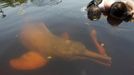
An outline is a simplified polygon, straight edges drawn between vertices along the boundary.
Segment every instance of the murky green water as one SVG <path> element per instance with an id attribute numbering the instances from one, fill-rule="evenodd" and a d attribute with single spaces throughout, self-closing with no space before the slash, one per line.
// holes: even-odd
<path id="1" fill-rule="evenodd" d="M 88 20 L 86 13 L 86 11 L 83 11 L 83 7 L 85 7 L 89 2 L 89 0 L 61 0 L 63 1 L 57 0 L 35 0 L 27 1 L 19 0 L 22 2 L 10 2 L 7 0 L 0 0 L 1 2 L 6 3 L 8 3 L 1 7 L 3 11 L 6 16 L 7 17 L 2 18 L 2 14 L 1 13 L 0 24 L 0 75 L 133 75 L 134 73 L 134 54 L 134 24 L 132 23 L 126 23 L 124 22 L 117 27 L 113 27 L 107 23 L 107 22 L 106 18 L 102 16 L 100 20 L 98 21 L 92 21 Z M 10 67 L 8 62 L 11 58 L 16 57 L 25 52 L 26 52 L 26 48 L 21 43 L 19 38 L 20 30 L 25 23 L 30 21 L 35 22 L 37 21 L 44 22 L 52 33 L 58 36 L 61 36 L 63 32 L 68 32 L 72 40 L 80 41 L 80 42 L 84 43 L 86 47 L 95 51 L 96 51 L 95 45 L 93 43 L 90 36 L 89 37 L 89 32 L 94 28 L 97 32 L 97 36 L 99 40 L 105 43 L 105 47 L 108 53 L 112 58 L 112 66 L 109 68 L 103 66 L 92 62 L 89 60 L 78 60 L 70 62 L 59 60 L 58 59 L 50 63 L 47 67 L 43 67 L 39 69 L 31 71 L 21 71 L 15 70 Z"/>

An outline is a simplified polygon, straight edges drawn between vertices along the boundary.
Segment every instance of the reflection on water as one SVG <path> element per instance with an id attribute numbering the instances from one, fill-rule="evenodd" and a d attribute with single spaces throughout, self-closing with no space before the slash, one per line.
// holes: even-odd
<path id="1" fill-rule="evenodd" d="M 29 6 L 30 4 L 30 6 L 34 5 L 39 6 L 54 5 L 56 5 L 62 2 L 62 0 L 2 0 L 4 1 L 0 1 L 0 11 L 2 18 L 6 17 L 6 15 L 5 15 L 3 10 L 1 9 L 8 7 L 15 7 L 21 5 L 18 13 L 19 15 L 23 15 L 25 13 L 25 9 L 24 8 Z M 26 2 L 27 2 L 27 3 L 26 4 Z"/>
<path id="2" fill-rule="evenodd" d="M 2 17 L 3 18 L 7 16 L 5 15 L 3 10 L 0 8 L 0 14 Z"/>
<path id="3" fill-rule="evenodd" d="M 50 5 L 54 5 L 59 3 L 63 0 L 1 0 L 0 3 L 0 7 L 3 8 L 11 6 L 11 7 L 15 7 L 19 5 L 23 4 L 27 2 L 30 2 L 38 6 Z"/>
<path id="4" fill-rule="evenodd" d="M 21 4 L 14 7 L 12 6 L 5 6 L 5 8 L 2 8 L 3 12 L 7 15 L 5 18 L 0 18 L 0 75 L 54 75 L 133 75 L 134 73 L 134 58 L 133 60 L 134 54 L 133 56 L 134 50 L 134 33 L 131 33 L 134 31 L 134 27 L 133 23 L 126 23 L 124 22 L 117 27 L 111 27 L 107 22 L 105 17 L 103 15 L 102 18 L 98 21 L 90 21 L 87 17 L 87 12 L 83 12 L 82 13 L 81 8 L 86 7 L 89 2 L 89 0 L 84 0 L 80 1 L 76 0 L 63 0 L 62 2 L 57 5 L 51 6 L 50 5 L 44 6 L 46 5 L 39 7 L 34 5 L 32 2 L 28 3 L 27 1 Z M 40 52 L 38 50 L 44 47 L 43 44 L 47 45 L 48 43 L 41 42 L 43 41 L 42 36 L 44 36 L 45 35 L 36 36 L 35 34 L 40 31 L 44 33 L 44 29 L 42 30 L 39 28 L 38 30 L 38 24 L 36 28 L 35 26 L 36 31 L 32 32 L 28 32 L 33 35 L 26 35 L 28 36 L 34 36 L 35 41 L 31 41 L 33 44 L 29 44 L 25 46 L 24 41 L 20 41 L 20 35 L 21 31 L 25 24 L 24 23 L 31 21 L 35 23 L 38 22 L 45 23 L 52 34 L 52 35 L 60 38 L 69 39 L 74 42 L 74 40 L 76 45 L 71 49 L 76 51 L 80 49 L 81 45 L 77 43 L 81 43 L 90 51 L 92 51 L 97 53 L 105 53 L 102 48 L 99 52 L 95 43 L 94 45 L 95 42 L 91 36 L 89 38 L 89 34 L 91 34 L 92 30 L 95 29 L 97 33 L 97 38 L 96 38 L 99 43 L 99 44 L 104 43 L 104 48 L 106 52 L 109 57 L 112 57 L 112 63 L 111 67 L 106 67 L 97 63 L 95 63 L 89 60 L 89 58 L 85 60 L 74 60 L 70 62 L 67 60 L 55 59 L 54 60 L 52 56 L 48 56 L 48 59 L 53 59 L 48 62 L 43 59 L 41 55 L 45 54 L 42 52 L 44 54 L 39 54 L 35 52 L 29 52 L 27 51 L 32 51 L 36 48 L 39 48 L 34 51 Z M 14 62 L 17 63 L 17 59 L 21 61 L 25 60 L 28 62 L 26 63 L 20 63 L 17 65 L 24 65 L 23 70 L 26 65 L 29 65 L 29 69 L 34 67 L 38 67 L 40 68 L 34 70 L 28 71 L 24 71 L 16 70 L 13 64 Z M 70 46 L 66 48 L 64 44 L 60 46 L 61 45 L 57 44 L 61 42 L 56 42 L 56 46 L 57 46 L 61 48 L 70 50 Z M 24 7 L 25 13 L 22 15 L 18 15 L 18 12 L 23 5 Z M 29 63 L 32 63 L 32 65 L 37 65 L 35 66 L 30 66 Z M 30 56 L 26 59 L 25 56 Z M 34 60 L 36 64 L 33 64 L 33 62 Z M 31 37 L 27 40 L 30 41 Z M 0 0 L 4 2 L 6 0 Z M 32 28 L 31 26 L 27 29 Z M 43 65 L 38 65 L 39 63 Z M 61 49 L 60 50 L 58 53 L 60 53 Z M 82 50 L 81 54 L 84 51 Z M 33 58 L 37 58 L 35 59 L 33 60 Z M 44 48 L 43 51 L 45 51 Z M 18 0 L 13 0 L 16 1 Z M 64 59 L 63 55 L 62 56 Z M 13 59 L 12 61 L 10 60 Z M 103 61 L 106 62 L 108 61 Z M 44 65 L 46 66 L 41 66 Z"/>
<path id="5" fill-rule="evenodd" d="M 8 6 L 14 7 L 22 4 L 27 2 L 27 0 L 0 0 L 0 7 L 5 8 L 6 7 L 10 7 Z"/>
<path id="6" fill-rule="evenodd" d="M 55 5 L 60 3 L 61 2 L 63 1 L 61 0 L 31 0 L 32 3 L 38 6 L 51 5 Z"/>

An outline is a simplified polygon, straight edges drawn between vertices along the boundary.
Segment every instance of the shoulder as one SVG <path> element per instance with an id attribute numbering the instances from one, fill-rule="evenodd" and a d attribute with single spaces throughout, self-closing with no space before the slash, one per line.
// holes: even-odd
<path id="1" fill-rule="evenodd" d="M 104 8 L 106 6 L 110 6 L 115 2 L 119 0 L 102 0 L 102 3 L 100 4 L 99 5 L 100 8 Z"/>
<path id="2" fill-rule="evenodd" d="M 104 9 L 105 7 L 105 0 L 101 0 L 103 1 L 98 5 L 99 8 Z"/>

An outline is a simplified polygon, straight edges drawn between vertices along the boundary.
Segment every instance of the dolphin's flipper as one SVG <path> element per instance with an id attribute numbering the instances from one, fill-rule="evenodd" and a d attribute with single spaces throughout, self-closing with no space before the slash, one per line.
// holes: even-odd
<path id="1" fill-rule="evenodd" d="M 39 53 L 35 52 L 28 52 L 24 54 L 20 57 L 15 59 L 11 59 L 9 63 L 12 68 L 20 70 L 31 70 L 40 68 L 45 65 L 47 64 L 47 60 L 44 59 Z"/>
<path id="2" fill-rule="evenodd" d="M 107 56 L 106 50 L 105 50 L 103 46 L 101 46 L 101 45 L 97 40 L 96 34 L 97 34 L 95 29 L 94 28 L 91 32 L 91 34 L 90 34 L 92 39 L 96 46 L 99 51 L 100 54 L 103 55 Z"/>

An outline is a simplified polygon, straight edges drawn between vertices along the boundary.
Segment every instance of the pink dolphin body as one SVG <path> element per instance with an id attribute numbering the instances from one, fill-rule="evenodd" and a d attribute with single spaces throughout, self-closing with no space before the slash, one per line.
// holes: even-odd
<path id="1" fill-rule="evenodd" d="M 83 59 L 88 59 L 95 60 L 93 61 L 104 65 L 111 65 L 111 58 L 107 55 L 106 54 L 104 49 L 102 50 L 102 45 L 100 50 L 100 44 L 96 41 L 95 40 L 95 44 L 97 44 L 97 47 L 101 52 L 99 53 L 91 51 L 93 50 L 88 50 L 81 42 L 70 40 L 68 34 L 66 33 L 64 34 L 64 38 L 56 36 L 49 31 L 45 24 L 41 23 L 35 24 L 30 23 L 32 24 L 28 24 L 23 27 L 20 34 L 20 38 L 23 45 L 28 49 L 27 52 L 28 53 L 25 53 L 19 57 L 11 59 L 9 62 L 10 66 L 15 69 L 22 70 L 30 70 L 37 69 L 43 66 L 47 65 L 48 61 L 54 58 L 59 58 L 65 60 L 63 59 L 70 61 L 68 60 Z M 94 32 L 91 32 L 92 36 L 94 35 Z M 94 40 L 96 39 L 95 37 Z"/>

